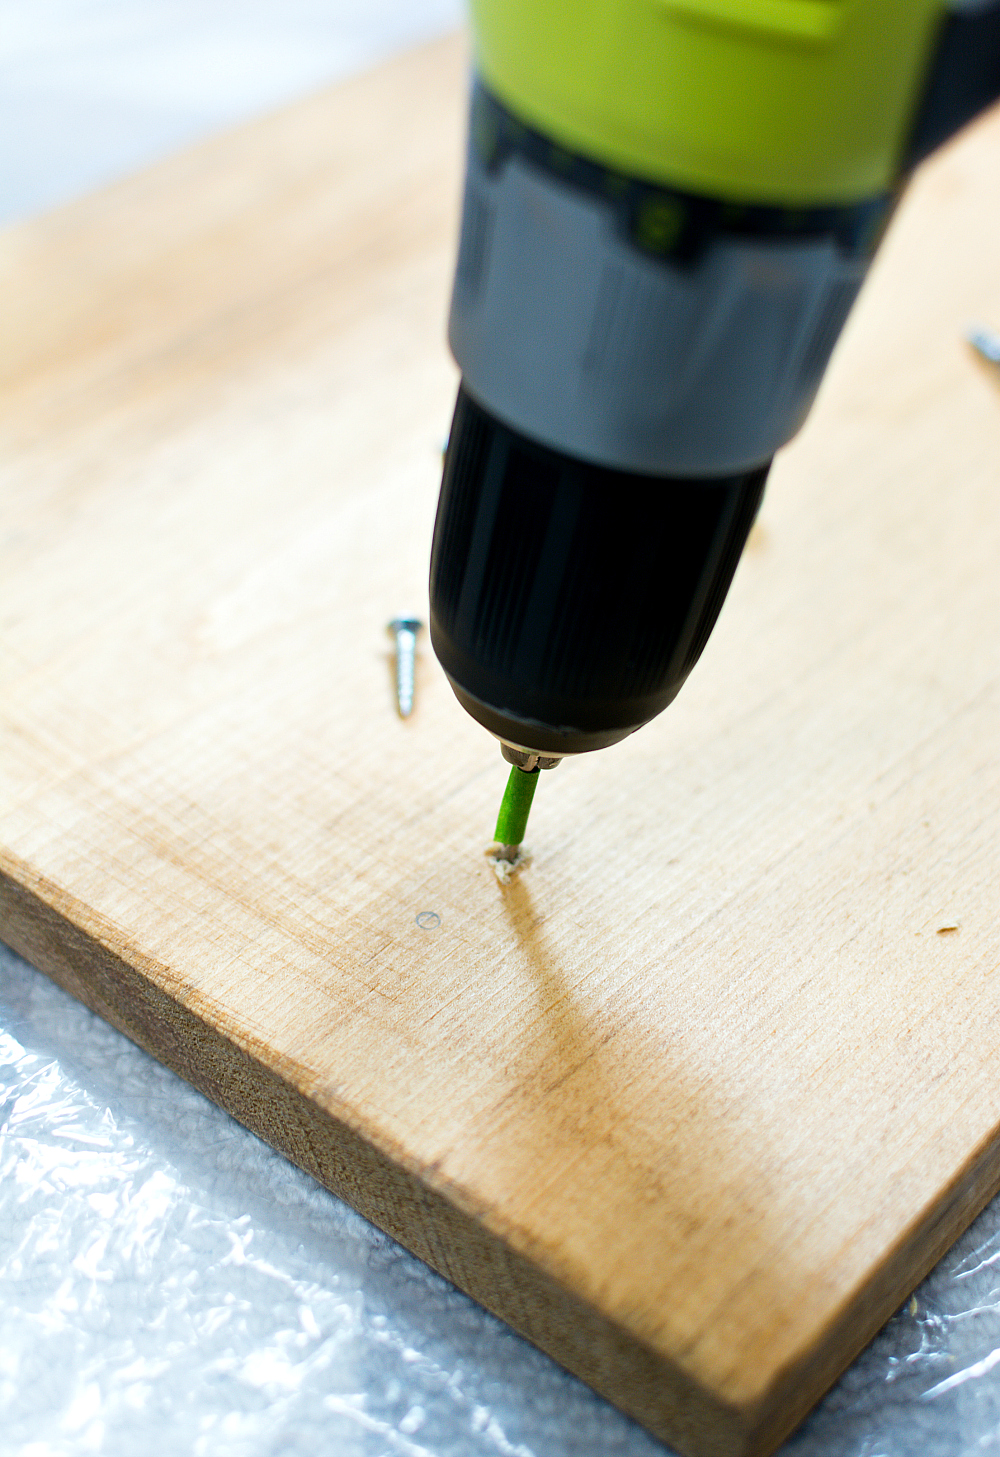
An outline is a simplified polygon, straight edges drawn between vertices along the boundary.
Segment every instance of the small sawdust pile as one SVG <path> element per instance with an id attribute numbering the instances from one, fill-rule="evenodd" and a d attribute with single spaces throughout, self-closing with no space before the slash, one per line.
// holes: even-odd
<path id="1" fill-rule="evenodd" d="M 501 885 L 507 885 L 513 876 L 531 862 L 531 852 L 525 845 L 518 846 L 514 854 L 510 858 L 510 847 L 494 842 L 487 849 L 485 853 L 492 863 L 495 875 Z"/>

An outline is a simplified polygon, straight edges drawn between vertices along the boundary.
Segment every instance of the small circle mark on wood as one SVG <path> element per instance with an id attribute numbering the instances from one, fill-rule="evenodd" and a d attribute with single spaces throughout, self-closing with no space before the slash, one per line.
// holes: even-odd
<path id="1" fill-rule="evenodd" d="M 421 911 L 415 918 L 417 926 L 426 930 L 435 928 L 440 925 L 440 916 L 435 911 Z"/>

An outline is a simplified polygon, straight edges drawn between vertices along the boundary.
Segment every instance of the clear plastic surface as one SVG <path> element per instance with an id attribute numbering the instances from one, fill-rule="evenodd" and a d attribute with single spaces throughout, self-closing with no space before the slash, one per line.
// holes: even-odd
<path id="1" fill-rule="evenodd" d="M 664 1448 L 5 948 L 0 950 L 0 1451 L 24 1457 L 133 1456 L 137 1452 L 233 1457 L 327 1453 L 360 1457 L 495 1457 L 650 1457 Z M 991 1205 L 787 1445 L 794 1457 L 908 1457 L 1000 1451 L 1000 1202 Z"/>

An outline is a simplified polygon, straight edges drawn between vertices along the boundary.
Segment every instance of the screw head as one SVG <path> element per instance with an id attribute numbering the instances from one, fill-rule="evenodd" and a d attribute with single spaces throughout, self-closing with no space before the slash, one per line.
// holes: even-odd
<path id="1" fill-rule="evenodd" d="M 404 631 L 410 632 L 415 636 L 420 632 L 424 625 L 421 620 L 414 618 L 396 618 L 388 623 L 387 630 L 395 636 Z"/>

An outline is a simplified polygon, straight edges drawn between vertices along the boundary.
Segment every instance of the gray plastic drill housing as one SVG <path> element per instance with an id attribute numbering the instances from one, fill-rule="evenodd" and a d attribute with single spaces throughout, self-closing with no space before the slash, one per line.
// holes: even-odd
<path id="1" fill-rule="evenodd" d="M 809 409 L 833 347 L 866 272 L 867 259 L 844 257 L 831 237 L 787 240 L 720 234 L 694 263 L 681 264 L 645 255 L 623 235 L 608 204 L 532 166 L 517 154 L 489 172 L 470 145 L 459 255 L 449 323 L 449 340 L 467 389 L 486 410 L 521 433 L 564 453 L 627 472 L 690 477 L 729 475 L 764 464 L 799 429 Z"/>

